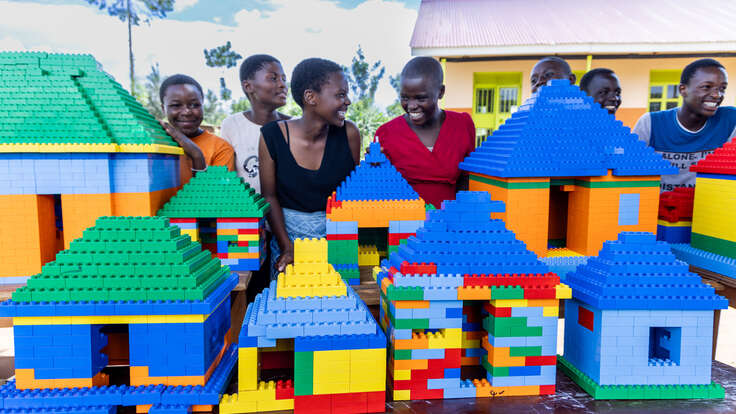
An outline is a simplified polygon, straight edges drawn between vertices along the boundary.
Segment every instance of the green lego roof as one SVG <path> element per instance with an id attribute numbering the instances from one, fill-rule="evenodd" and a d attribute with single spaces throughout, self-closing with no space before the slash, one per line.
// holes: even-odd
<path id="1" fill-rule="evenodd" d="M 227 266 L 222 266 L 220 260 L 212 257 L 209 251 L 203 250 L 200 244 L 181 234 L 178 227 L 170 225 L 168 219 L 163 217 L 99 217 L 94 227 L 84 230 L 82 238 L 72 241 L 69 249 L 59 252 L 55 261 L 43 265 L 42 272 L 31 277 L 26 286 L 15 290 L 12 299 L 17 302 L 120 301 L 187 300 L 202 301 L 226 279 L 230 272 Z"/>
<path id="2" fill-rule="evenodd" d="M 222 166 L 210 166 L 205 171 L 199 172 L 158 211 L 157 215 L 175 218 L 243 218 L 263 217 L 268 210 L 269 206 L 265 199 L 233 172 Z"/>
<path id="3" fill-rule="evenodd" d="M 0 110 L 5 114 L 0 129 L 0 146 L 3 152 L 58 152 L 60 149 L 38 148 L 37 144 L 63 144 L 62 152 L 88 152 L 90 148 L 77 147 L 81 144 L 97 144 L 95 152 L 161 152 L 178 153 L 182 151 L 165 132 L 150 113 L 104 71 L 91 55 L 73 55 L 32 52 L 0 52 Z M 144 151 L 134 146 L 149 145 L 170 147 L 166 151 L 161 148 L 148 148 Z"/>

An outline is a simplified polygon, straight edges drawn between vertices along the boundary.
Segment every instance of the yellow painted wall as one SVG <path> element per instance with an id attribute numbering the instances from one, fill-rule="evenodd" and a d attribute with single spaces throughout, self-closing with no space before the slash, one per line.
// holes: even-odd
<path id="1" fill-rule="evenodd" d="M 636 121 L 648 108 L 649 81 L 650 71 L 672 69 L 680 70 L 696 58 L 631 59 L 630 59 L 606 59 L 593 57 L 592 68 L 605 67 L 614 70 L 618 75 L 622 85 L 622 104 L 616 116 L 626 125 L 633 127 Z M 470 112 L 473 100 L 473 72 L 522 72 L 522 100 L 526 100 L 531 94 L 531 87 L 529 81 L 531 71 L 537 60 L 513 60 L 511 61 L 462 62 L 447 62 L 445 74 L 446 95 L 445 93 L 445 108 L 459 111 Z M 715 58 L 724 65 L 729 73 L 736 77 L 736 58 Z M 724 105 L 736 105 L 736 87 L 732 87 L 727 90 Z M 586 67 L 585 59 L 568 60 L 573 71 L 584 71 Z"/>

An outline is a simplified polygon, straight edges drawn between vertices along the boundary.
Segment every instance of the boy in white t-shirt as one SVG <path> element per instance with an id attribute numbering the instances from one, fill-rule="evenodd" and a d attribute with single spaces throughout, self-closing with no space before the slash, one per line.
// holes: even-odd
<path id="1" fill-rule="evenodd" d="M 289 119 L 290 117 L 276 110 L 286 104 L 288 88 L 285 75 L 279 60 L 269 55 L 260 54 L 247 57 L 240 66 L 240 79 L 243 91 L 251 104 L 251 109 L 244 112 L 231 115 L 224 120 L 221 126 L 221 137 L 233 146 L 235 153 L 235 164 L 238 175 L 244 179 L 250 186 L 260 193 L 258 147 L 261 127 L 268 122 Z"/>

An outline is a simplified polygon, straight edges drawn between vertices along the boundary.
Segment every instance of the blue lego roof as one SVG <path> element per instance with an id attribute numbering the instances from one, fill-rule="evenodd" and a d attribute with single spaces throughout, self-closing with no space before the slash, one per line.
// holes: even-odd
<path id="1" fill-rule="evenodd" d="M 336 200 L 341 201 L 409 200 L 416 200 L 420 198 L 417 194 L 381 151 L 380 144 L 375 142 L 370 144 L 369 150 L 364 159 L 339 186 L 336 191 Z"/>
<path id="2" fill-rule="evenodd" d="M 649 147 L 619 121 L 609 114 L 577 87 L 564 80 L 552 80 L 549 85 L 542 88 L 526 102 L 472 153 L 459 166 L 466 171 L 500 177 L 549 177 L 604 176 L 611 170 L 615 176 L 676 174 L 678 170 Z"/>
<path id="3" fill-rule="evenodd" d="M 428 211 L 428 218 L 423 227 L 417 230 L 416 235 L 409 238 L 406 244 L 402 244 L 389 258 L 390 265 L 400 270 L 402 262 L 436 264 L 438 274 L 533 274 L 546 273 L 550 270 L 535 254 L 527 249 L 525 243 L 516 239 L 514 233 L 507 229 L 503 220 L 490 218 L 491 212 L 502 212 L 506 209 L 502 201 L 491 201 L 490 196 L 487 192 L 472 192 L 460 191 L 454 201 L 444 201 L 441 210 Z"/>
<path id="4" fill-rule="evenodd" d="M 600 309 L 637 310 L 702 310 L 723 309 L 728 307 L 728 300 L 714 293 L 714 288 L 703 283 L 698 275 L 690 272 L 686 263 L 677 260 L 666 242 L 658 242 L 655 235 L 650 233 L 623 232 L 618 235 L 618 240 L 605 242 L 598 256 L 590 258 L 586 264 L 578 267 L 576 271 L 567 275 L 565 282 L 572 288 L 574 298 Z"/>

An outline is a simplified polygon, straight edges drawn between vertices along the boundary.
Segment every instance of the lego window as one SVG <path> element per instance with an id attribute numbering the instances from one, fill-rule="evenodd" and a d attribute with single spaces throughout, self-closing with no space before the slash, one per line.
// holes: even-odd
<path id="1" fill-rule="evenodd" d="M 679 95 L 678 87 L 681 72 L 678 70 L 661 70 L 659 71 L 651 71 L 650 76 L 649 103 L 649 112 L 664 110 L 677 107 L 681 104 L 682 99 Z"/>
<path id="2" fill-rule="evenodd" d="M 564 185 L 552 185 L 550 188 L 550 195 L 548 221 L 548 248 L 563 248 L 567 247 L 566 241 L 567 235 L 568 202 L 570 193 L 566 191 Z"/>
<path id="3" fill-rule="evenodd" d="M 586 328 L 592 332 L 594 332 L 594 313 L 589 310 L 581 306 L 578 309 L 578 324 Z"/>
<path id="4" fill-rule="evenodd" d="M 381 260 L 386 258 L 388 254 L 388 239 L 389 237 L 388 228 L 374 227 L 369 228 L 358 228 L 358 266 L 378 266 Z"/>
<path id="5" fill-rule="evenodd" d="M 635 225 L 639 224 L 639 208 L 640 194 L 636 193 L 634 194 L 621 194 L 619 202 L 619 212 L 618 225 Z"/>
<path id="6" fill-rule="evenodd" d="M 681 352 L 681 327 L 650 327 L 649 344 L 649 364 L 660 365 L 679 365 Z"/>

